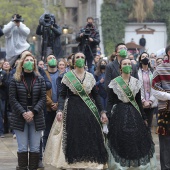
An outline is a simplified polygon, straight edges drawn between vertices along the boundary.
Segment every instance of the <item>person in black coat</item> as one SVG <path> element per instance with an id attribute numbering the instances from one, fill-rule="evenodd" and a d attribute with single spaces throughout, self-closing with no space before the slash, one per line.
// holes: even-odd
<path id="1" fill-rule="evenodd" d="M 0 37 L 4 35 L 2 29 L 0 27 Z"/>
<path id="2" fill-rule="evenodd" d="M 96 81 L 96 85 L 101 101 L 101 102 L 103 106 L 104 110 L 106 110 L 107 97 L 107 93 L 104 85 L 105 77 L 105 69 L 107 64 L 106 60 L 102 60 L 104 59 L 100 60 L 99 61 L 97 65 L 96 70 L 94 74 L 95 79 Z"/>
<path id="3" fill-rule="evenodd" d="M 35 57 L 30 53 L 24 53 L 22 55 L 13 78 L 10 83 L 9 90 L 9 98 L 12 111 L 11 120 L 11 128 L 14 129 L 17 138 L 18 148 L 18 165 L 19 165 L 18 169 L 27 169 L 27 166 L 31 170 L 38 168 L 40 143 L 41 133 L 45 128 L 45 124 L 44 115 L 43 111 L 46 100 L 46 89 L 44 79 L 38 72 L 37 63 Z M 28 147 L 29 149 L 29 165 L 28 162 Z"/>
<path id="4" fill-rule="evenodd" d="M 106 67 L 105 80 L 105 87 L 108 92 L 109 90 L 108 86 L 110 82 L 110 81 L 120 75 L 120 64 L 119 64 L 122 59 L 126 57 L 127 49 L 124 43 L 120 43 L 116 45 L 115 50 L 116 58 L 113 62 L 109 63 Z M 132 69 L 131 76 L 132 76 L 138 79 L 138 72 L 136 66 L 132 64 Z"/>
<path id="5" fill-rule="evenodd" d="M 4 133 L 9 133 L 9 122 L 10 124 L 9 119 L 10 115 L 9 110 L 9 106 L 8 108 L 9 104 L 9 73 L 11 69 L 11 67 L 8 61 L 4 61 L 2 66 L 2 70 L 6 72 L 6 86 L 3 90 L 4 95 L 2 97 L 3 108 L 4 118 Z"/>
<path id="6" fill-rule="evenodd" d="M 87 20 L 87 25 L 83 28 L 82 28 L 78 34 L 77 38 L 76 36 L 76 41 L 79 42 L 79 51 L 83 52 L 85 54 L 88 68 L 88 71 L 93 74 L 95 72 L 92 69 L 92 64 L 94 57 L 95 55 L 96 57 L 97 47 L 100 42 L 100 37 L 99 32 L 98 32 L 93 24 L 93 20 L 95 20 L 91 17 L 88 17 Z M 85 34 L 89 34 L 88 36 Z"/>
<path id="7" fill-rule="evenodd" d="M 6 72 L 3 69 L 2 71 L 2 67 L 4 60 L 5 59 L 1 59 L 0 62 L 0 137 L 3 138 L 4 136 L 4 121 L 3 123 L 4 118 L 5 104 L 5 100 L 7 95 L 6 93 L 6 89 L 8 85 L 8 81 Z"/>
<path id="8" fill-rule="evenodd" d="M 144 36 L 143 34 L 139 41 L 139 45 L 142 45 L 140 46 L 145 47 L 146 43 L 146 38 L 145 40 Z"/>
<path id="9" fill-rule="evenodd" d="M 62 51 L 60 39 L 60 37 L 62 33 L 62 31 L 59 25 L 57 25 L 55 19 L 54 15 L 48 14 L 43 14 L 40 18 L 40 23 L 37 28 L 36 33 L 37 35 L 41 35 L 43 39 L 42 44 L 42 55 L 43 57 L 47 57 L 50 54 L 54 54 L 54 55 L 56 58 L 57 59 L 61 58 L 63 54 Z M 51 23 L 47 28 L 45 25 L 45 24 L 44 20 L 46 15 L 50 18 L 52 22 Z"/>

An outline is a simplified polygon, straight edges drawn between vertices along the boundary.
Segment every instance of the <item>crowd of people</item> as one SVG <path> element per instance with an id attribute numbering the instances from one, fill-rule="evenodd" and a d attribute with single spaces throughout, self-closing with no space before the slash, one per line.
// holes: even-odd
<path id="1" fill-rule="evenodd" d="M 77 37 L 81 51 L 70 55 L 64 58 L 60 58 L 55 49 L 51 43 L 54 39 L 49 35 L 49 44 L 44 45 L 51 45 L 47 50 L 48 55 L 43 60 L 37 61 L 36 57 L 29 51 L 29 44 L 25 41 L 30 30 L 21 21 L 21 16 L 15 14 L 12 21 L 4 26 L 4 30 L 0 30 L 0 36 L 5 35 L 7 47 L 7 55 L 6 59 L 0 59 L 0 137 L 3 138 L 5 133 L 12 133 L 18 144 L 18 165 L 15 169 L 22 170 L 34 170 L 44 167 L 43 162 L 46 166 L 50 165 L 58 169 L 93 169 L 126 170 L 130 169 L 139 170 L 157 170 L 157 164 L 154 145 L 152 139 L 151 131 L 153 115 L 156 114 L 158 122 L 157 132 L 159 136 L 160 148 L 160 156 L 161 170 L 166 170 L 170 169 L 170 130 L 169 126 L 170 122 L 169 110 L 170 90 L 169 84 L 170 76 L 170 45 L 166 49 L 166 55 L 160 58 L 146 52 L 142 52 L 136 51 L 135 55 L 129 52 L 125 44 L 121 43 L 117 44 L 111 56 L 107 59 L 103 59 L 101 50 L 99 46 L 100 40 L 100 35 L 94 26 L 92 17 L 87 17 L 87 25 L 81 30 Z M 53 31 L 52 36 L 57 32 L 60 36 L 59 28 L 56 24 L 50 28 Z M 43 36 L 42 24 L 37 27 L 37 33 Z M 92 31 L 89 33 L 89 26 Z"/>

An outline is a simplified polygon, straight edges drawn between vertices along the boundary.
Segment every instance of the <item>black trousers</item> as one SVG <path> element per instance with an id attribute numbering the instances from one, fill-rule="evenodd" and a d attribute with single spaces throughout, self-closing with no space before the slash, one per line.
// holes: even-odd
<path id="1" fill-rule="evenodd" d="M 152 124 L 153 114 L 155 109 L 153 108 L 145 108 L 144 111 L 146 115 L 148 124 L 148 127 L 151 128 Z"/>
<path id="2" fill-rule="evenodd" d="M 159 135 L 159 139 L 160 153 L 160 158 L 161 170 L 170 170 L 170 136 Z"/>
<path id="3" fill-rule="evenodd" d="M 46 116 L 45 114 L 45 119 L 46 127 L 44 133 L 43 140 L 43 144 L 44 150 L 45 148 L 49 134 L 54 121 L 56 116 L 56 111 L 54 111 L 48 112 L 48 110 Z"/>

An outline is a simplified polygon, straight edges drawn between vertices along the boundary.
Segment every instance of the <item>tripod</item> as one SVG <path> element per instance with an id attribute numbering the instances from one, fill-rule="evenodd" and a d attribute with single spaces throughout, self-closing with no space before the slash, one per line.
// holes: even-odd
<path id="1" fill-rule="evenodd" d="M 83 54 L 84 53 L 86 57 L 85 63 L 87 63 L 88 69 L 88 71 L 92 73 L 91 69 L 93 60 L 94 58 L 94 56 L 92 52 L 91 47 L 90 47 L 88 38 L 85 38 L 84 44 L 82 50 Z"/>
<path id="2" fill-rule="evenodd" d="M 47 56 L 47 49 L 48 39 L 48 35 L 49 27 L 43 27 L 43 37 L 42 50 L 42 55 L 43 57 L 42 59 L 45 63 Z"/>
<path id="3" fill-rule="evenodd" d="M 86 48 L 87 46 L 89 50 L 92 57 L 94 58 L 91 48 L 89 45 L 89 41 L 88 38 L 85 38 L 84 44 L 82 50 L 83 54 L 84 53 L 86 52 L 84 51 L 88 49 Z"/>

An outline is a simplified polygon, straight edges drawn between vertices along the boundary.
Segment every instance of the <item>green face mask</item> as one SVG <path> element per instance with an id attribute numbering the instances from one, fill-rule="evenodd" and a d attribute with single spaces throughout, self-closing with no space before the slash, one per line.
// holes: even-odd
<path id="1" fill-rule="evenodd" d="M 48 65 L 52 68 L 56 67 L 57 63 L 57 62 L 53 57 L 52 59 L 48 61 Z"/>
<path id="2" fill-rule="evenodd" d="M 27 63 L 24 63 L 23 67 L 25 70 L 32 71 L 33 69 L 33 62 L 29 61 L 25 62 Z"/>
<path id="3" fill-rule="evenodd" d="M 132 70 L 132 66 L 128 65 L 127 65 L 123 67 L 122 68 L 122 72 L 126 74 L 129 74 Z"/>
<path id="4" fill-rule="evenodd" d="M 84 67 L 85 63 L 85 59 L 80 58 L 76 60 L 75 65 L 79 68 L 80 68 Z"/>
<path id="5" fill-rule="evenodd" d="M 125 58 L 127 55 L 127 51 L 123 49 L 121 51 L 120 49 L 119 55 L 123 58 Z"/>

